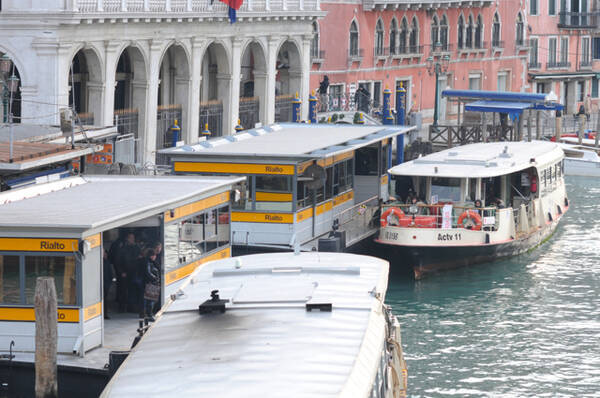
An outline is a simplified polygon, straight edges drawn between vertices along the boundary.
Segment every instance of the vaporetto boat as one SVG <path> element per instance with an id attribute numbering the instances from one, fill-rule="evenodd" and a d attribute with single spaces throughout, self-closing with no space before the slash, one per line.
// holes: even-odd
<path id="1" fill-rule="evenodd" d="M 372 257 L 338 253 L 305 252 L 300 254 L 288 252 L 242 256 L 208 263 L 194 272 L 188 280 L 157 315 L 154 323 L 131 352 L 104 390 L 102 397 L 221 397 L 252 398 L 307 397 L 397 398 L 406 396 L 407 373 L 400 342 L 400 325 L 388 306 L 384 304 L 388 280 L 389 262 Z"/>
<path id="2" fill-rule="evenodd" d="M 565 154 L 564 167 L 566 177 L 571 175 L 575 176 L 600 177 L 600 156 L 598 155 L 600 149 L 588 146 L 582 145 L 561 143 L 560 145 Z"/>
<path id="3" fill-rule="evenodd" d="M 380 233 L 377 241 L 388 249 L 390 258 L 412 268 L 417 279 L 429 272 L 486 262 L 522 253 L 540 244 L 552 234 L 569 205 L 564 183 L 564 154 L 560 146 L 551 142 L 535 141 L 531 142 L 503 142 L 470 144 L 442 151 L 398 165 L 389 170 L 397 186 L 396 193 L 407 193 L 406 184 L 415 192 L 403 196 L 416 196 L 408 205 L 404 197 L 386 205 L 382 212 Z"/>

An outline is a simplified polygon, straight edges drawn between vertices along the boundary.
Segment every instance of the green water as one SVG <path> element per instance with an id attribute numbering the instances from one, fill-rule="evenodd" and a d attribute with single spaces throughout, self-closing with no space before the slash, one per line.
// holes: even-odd
<path id="1" fill-rule="evenodd" d="M 513 397 L 600 397 L 600 179 L 567 176 L 567 187 L 571 205 L 555 234 L 549 241 L 528 254 L 507 260 L 439 274 L 417 282 L 392 270 L 387 298 L 402 323 L 402 336 L 409 375 L 409 397 L 464 397 L 468 396 Z"/>

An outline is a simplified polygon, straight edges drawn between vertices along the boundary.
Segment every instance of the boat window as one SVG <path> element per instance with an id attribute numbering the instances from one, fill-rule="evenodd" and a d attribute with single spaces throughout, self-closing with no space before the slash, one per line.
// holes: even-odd
<path id="1" fill-rule="evenodd" d="M 20 277 L 19 256 L 7 255 L 0 255 L 0 304 L 21 304 L 20 295 Z"/>
<path id="2" fill-rule="evenodd" d="M 165 271 L 168 272 L 199 259 L 206 253 L 219 249 L 229 244 L 230 235 L 229 214 L 229 206 L 225 205 L 218 208 L 203 211 L 203 212 L 173 223 L 164 226 L 164 233 L 165 245 L 164 249 L 165 265 Z"/>
<path id="3" fill-rule="evenodd" d="M 337 195 L 351 189 L 352 187 L 352 179 L 353 175 L 352 164 L 354 160 L 351 159 L 338 163 L 333 166 L 334 170 L 333 185 L 333 194 Z"/>
<path id="4" fill-rule="evenodd" d="M 233 187 L 232 208 L 235 210 L 252 210 L 253 206 L 252 183 L 252 177 L 250 176 L 243 181 L 238 183 Z"/>
<path id="5" fill-rule="evenodd" d="M 298 181 L 297 184 L 297 209 L 301 209 L 310 205 L 309 199 L 310 197 L 304 181 Z"/>
<path id="6" fill-rule="evenodd" d="M 333 194 L 333 167 L 327 167 L 326 170 L 325 191 L 325 200 L 328 200 L 332 198 Z"/>
<path id="7" fill-rule="evenodd" d="M 270 175 L 266 176 L 255 176 L 255 187 L 256 191 L 255 195 L 256 205 L 256 210 L 263 211 L 292 211 L 292 176 L 285 176 Z"/>
<path id="8" fill-rule="evenodd" d="M 433 177 L 431 184 L 431 197 L 437 196 L 438 201 L 443 202 L 456 202 L 460 201 L 461 197 L 461 182 L 459 178 L 443 178 Z"/>
<path id="9" fill-rule="evenodd" d="M 387 174 L 387 171 L 389 167 L 388 160 L 389 162 L 389 144 L 387 145 L 382 146 L 382 158 L 380 171 L 380 175 L 384 175 Z"/>
<path id="10" fill-rule="evenodd" d="M 373 145 L 365 147 L 359 149 L 355 152 L 356 164 L 356 175 L 378 175 L 378 147 Z"/>
<path id="11" fill-rule="evenodd" d="M 74 256 L 25 256 L 25 304 L 29 305 L 33 305 L 37 278 L 41 276 L 50 276 L 54 278 L 56 290 L 57 304 L 62 305 L 76 305 L 77 290 L 76 277 L 76 265 Z"/>

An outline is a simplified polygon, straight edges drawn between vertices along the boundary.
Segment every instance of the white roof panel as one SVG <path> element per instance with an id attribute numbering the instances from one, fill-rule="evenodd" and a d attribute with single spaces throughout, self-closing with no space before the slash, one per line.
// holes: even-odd
<path id="1" fill-rule="evenodd" d="M 502 142 L 470 144 L 449 149 L 427 155 L 419 158 L 393 167 L 388 171 L 394 175 L 468 178 L 478 178 L 493 177 L 508 174 L 534 166 L 539 167 L 560 160 L 564 156 L 563 152 L 556 143 L 545 141 L 535 141 L 531 142 Z"/>
<path id="2" fill-rule="evenodd" d="M 366 146 L 374 139 L 378 140 L 407 132 L 416 128 L 407 126 L 361 126 L 341 124 L 337 125 L 327 124 L 276 124 L 239 133 L 233 136 L 212 139 L 193 145 L 161 150 L 160 153 L 172 155 L 192 155 L 251 156 L 255 155 L 264 156 L 293 157 L 311 155 L 328 155 L 353 149 L 345 144 L 353 141 L 360 140 L 362 141 L 350 145 Z M 316 154 L 312 153 L 325 150 Z M 330 147 L 342 146 L 337 148 Z"/>
<path id="3" fill-rule="evenodd" d="M 182 289 L 184 295 L 167 306 L 112 379 L 102 396 L 108 397 L 157 396 L 241 398 L 369 396 L 383 345 L 385 330 L 381 308 L 387 286 L 388 262 L 371 257 L 337 253 L 311 253 L 288 253 L 263 254 L 239 257 L 209 263 L 195 271 Z M 228 303 L 225 314 L 199 315 L 198 306 L 210 297 L 210 291 L 219 289 L 220 299 L 235 299 L 245 287 L 256 291 L 260 286 L 260 293 L 255 295 L 253 303 Z M 306 311 L 306 302 L 332 303 L 332 312 Z M 292 294 L 285 293 L 291 285 Z"/>
<path id="4" fill-rule="evenodd" d="M 217 189 L 228 186 L 241 179 L 233 177 L 182 177 L 170 176 L 166 177 L 114 176 L 87 176 L 70 178 L 75 183 L 55 190 L 44 190 L 44 184 L 23 189 L 33 193 L 40 192 L 37 196 L 26 195 L 19 200 L 10 201 L 18 191 L 8 191 L 0 196 L 0 220 L 0 229 L 8 229 L 12 227 L 34 227 L 84 229 L 98 228 L 102 225 L 121 219 L 131 218 L 137 214 L 142 214 L 150 210 L 155 210 L 157 214 L 168 209 L 174 204 L 212 192 Z"/>

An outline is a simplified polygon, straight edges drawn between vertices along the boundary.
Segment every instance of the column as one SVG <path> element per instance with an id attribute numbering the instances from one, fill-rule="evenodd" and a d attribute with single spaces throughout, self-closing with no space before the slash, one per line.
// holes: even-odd
<path id="1" fill-rule="evenodd" d="M 87 94 L 88 112 L 94 113 L 94 119 L 93 121 L 95 126 L 103 126 L 103 122 L 104 118 L 102 113 L 104 109 L 103 104 L 103 97 L 105 89 L 105 85 L 103 83 L 91 82 L 87 82 Z"/>
<path id="2" fill-rule="evenodd" d="M 301 71 L 302 72 L 301 83 L 301 90 L 300 97 L 302 101 L 302 110 L 301 108 L 302 119 L 306 119 L 308 114 L 308 98 L 310 94 L 310 71 L 311 65 L 310 48 L 312 36 L 308 35 L 304 35 L 302 38 Z"/>
<path id="3" fill-rule="evenodd" d="M 232 42 L 232 59 L 231 70 L 230 95 L 230 117 L 224 123 L 224 128 L 226 128 L 227 135 L 233 134 L 239 117 L 239 101 L 240 93 L 241 71 L 241 48 L 242 40 L 233 37 Z"/>
<path id="4" fill-rule="evenodd" d="M 190 85 L 188 91 L 188 106 L 187 117 L 184 119 L 185 125 L 184 137 L 186 144 L 193 144 L 198 142 L 199 132 L 202 130 L 199 125 L 199 116 L 200 90 L 202 79 L 202 73 L 201 69 L 202 63 L 202 57 L 206 43 L 205 40 L 198 38 L 192 38 L 192 51 L 190 69 Z"/>
<path id="5" fill-rule="evenodd" d="M 118 51 L 122 43 L 115 41 L 105 41 L 105 73 L 104 98 L 103 105 L 104 109 L 102 113 L 103 119 L 101 124 L 104 126 L 114 126 L 114 102 L 116 82 L 116 71 L 117 65 L 120 55 Z"/>
<path id="6" fill-rule="evenodd" d="M 57 82 L 58 80 L 57 102 L 59 105 L 59 109 L 65 107 L 69 107 L 69 97 L 70 93 L 69 88 L 71 84 L 70 79 L 71 56 L 73 43 L 59 43 L 58 48 L 58 71 Z"/>
<path id="7" fill-rule="evenodd" d="M 158 83 L 161 53 L 163 46 L 163 41 L 152 40 L 150 43 L 149 66 L 149 75 L 147 79 L 147 94 L 146 99 L 145 114 L 143 118 L 145 122 L 140 131 L 144 133 L 143 144 L 144 149 L 143 164 L 150 163 L 155 164 L 156 139 L 157 131 L 157 114 L 158 92 Z"/>
<path id="8" fill-rule="evenodd" d="M 266 114 L 265 123 L 270 124 L 274 123 L 275 113 L 275 92 L 276 72 L 277 74 L 276 66 L 278 46 L 280 42 L 280 38 L 278 37 L 270 36 L 268 40 L 267 69 L 267 74 L 266 81 L 267 79 L 265 100 Z"/>
<path id="9" fill-rule="evenodd" d="M 39 115 L 48 116 L 40 118 L 23 120 L 24 123 L 53 124 L 59 124 L 59 119 L 57 102 L 57 93 L 59 92 L 57 74 L 61 73 L 59 68 L 58 55 L 58 43 L 52 40 L 40 39 L 36 39 L 32 44 L 35 53 L 20 54 L 20 56 L 26 56 L 36 60 L 36 65 L 44 65 L 43 69 L 31 67 L 29 73 L 30 81 L 21 81 L 22 108 L 21 113 L 23 117 L 28 118 L 39 116 Z M 38 103 L 26 102 L 27 99 L 43 103 Z M 66 80 L 67 70 L 64 74 Z M 23 66 L 28 69 L 28 64 Z M 26 75 L 22 72 L 22 76 Z"/>
<path id="10" fill-rule="evenodd" d="M 254 96 L 259 98 L 259 120 L 263 125 L 267 124 L 268 116 L 268 111 L 269 107 L 267 97 L 268 87 L 267 89 L 268 78 L 268 74 L 264 71 L 256 71 L 256 69 L 253 73 L 254 77 Z"/>
<path id="11" fill-rule="evenodd" d="M 226 136 L 233 134 L 233 127 L 236 125 L 231 122 L 232 112 L 231 101 L 232 103 L 231 92 L 231 84 L 232 78 L 231 74 L 221 73 L 217 73 L 216 77 L 217 85 L 217 98 L 221 100 L 223 105 L 222 128 L 221 135 Z M 218 132 L 213 132 L 213 134 L 218 134 Z"/>

